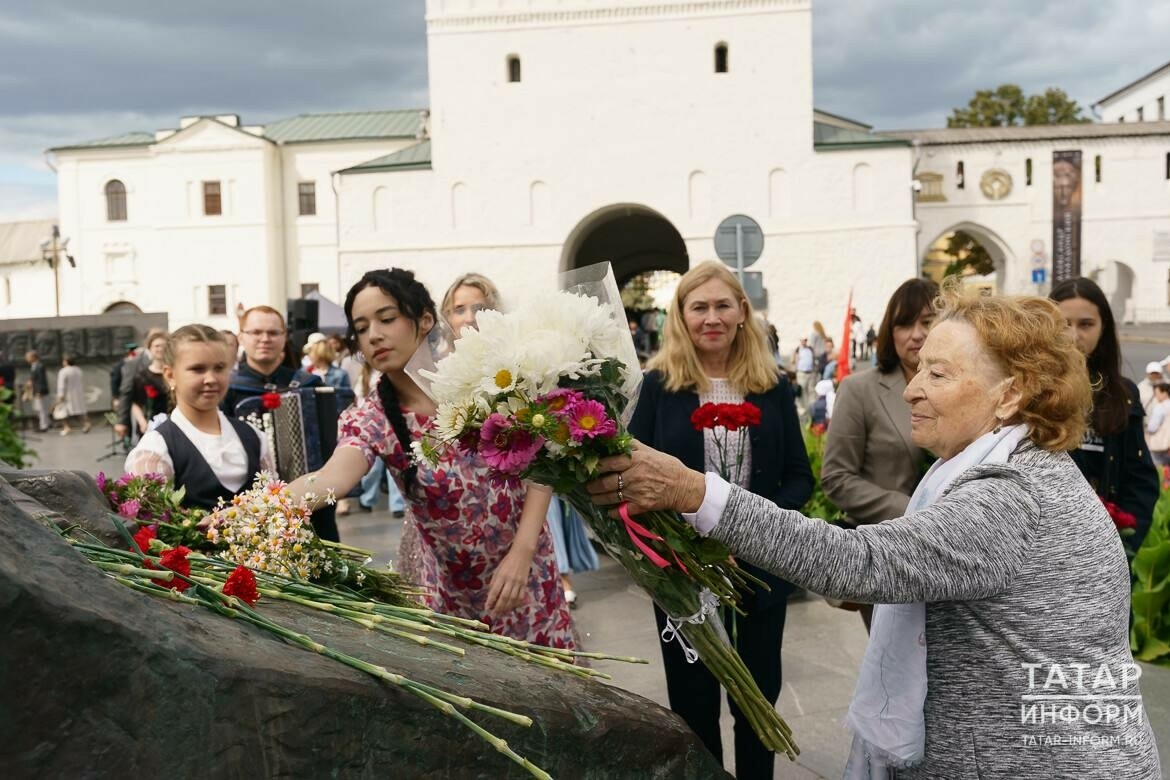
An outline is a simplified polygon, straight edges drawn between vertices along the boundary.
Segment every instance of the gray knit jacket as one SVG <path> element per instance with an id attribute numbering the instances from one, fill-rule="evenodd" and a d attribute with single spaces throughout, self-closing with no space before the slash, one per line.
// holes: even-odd
<path id="1" fill-rule="evenodd" d="M 919 766 L 898 772 L 899 779 L 1074 778 L 1081 780 L 1142 780 L 1162 777 L 1154 735 L 1145 717 L 1128 640 L 1130 574 L 1122 546 L 1112 520 L 1067 454 L 1044 451 L 1025 441 L 1005 464 L 976 466 L 960 474 L 932 506 L 907 516 L 850 530 L 809 519 L 735 486 L 713 536 L 728 544 L 733 553 L 814 592 L 838 599 L 877 603 L 926 602 L 927 678 L 925 758 Z"/>

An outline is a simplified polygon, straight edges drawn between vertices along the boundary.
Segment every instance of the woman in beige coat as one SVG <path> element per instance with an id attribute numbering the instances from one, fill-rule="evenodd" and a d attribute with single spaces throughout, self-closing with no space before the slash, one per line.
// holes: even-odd
<path id="1" fill-rule="evenodd" d="M 912 279 L 903 283 L 889 300 L 877 338 L 877 367 L 846 377 L 838 389 L 826 440 L 821 478 L 826 496 L 846 514 L 851 525 L 869 524 L 904 515 L 910 497 L 925 470 L 925 452 L 912 442 L 909 409 L 902 395 L 918 368 L 918 355 L 934 317 L 934 301 L 939 287 L 930 280 Z M 846 608 L 857 608 L 869 630 L 873 605 L 856 603 Z"/>

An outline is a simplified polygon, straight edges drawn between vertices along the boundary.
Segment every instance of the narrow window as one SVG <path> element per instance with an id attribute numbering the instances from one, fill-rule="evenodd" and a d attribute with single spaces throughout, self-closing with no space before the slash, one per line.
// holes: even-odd
<path id="1" fill-rule="evenodd" d="M 519 83 L 521 80 L 521 64 L 519 56 L 514 54 L 507 57 L 507 73 L 508 81 L 514 83 Z"/>
<path id="2" fill-rule="evenodd" d="M 1165 179 L 1170 181 L 1170 151 L 1165 156 Z"/>
<path id="3" fill-rule="evenodd" d="M 1033 180 L 1033 172 L 1032 159 L 1028 157 L 1025 161 L 1025 180 L 1026 186 L 1032 186 Z"/>
<path id="4" fill-rule="evenodd" d="M 227 311 L 226 292 L 226 285 L 208 285 L 208 315 L 226 315 Z"/>
<path id="5" fill-rule="evenodd" d="M 127 221 L 126 186 L 119 180 L 113 179 L 105 184 L 105 194 L 107 201 L 107 221 Z"/>
<path id="6" fill-rule="evenodd" d="M 298 182 L 299 209 L 299 215 L 303 216 L 316 215 L 315 182 Z"/>
<path id="7" fill-rule="evenodd" d="M 1095 183 L 1101 183 L 1102 179 L 1102 156 L 1097 154 L 1094 158 Z"/>
<path id="8" fill-rule="evenodd" d="M 221 190 L 219 181 L 203 181 L 204 215 L 222 215 Z"/>
<path id="9" fill-rule="evenodd" d="M 1163 96 L 1158 97 L 1156 102 L 1157 106 L 1157 118 L 1159 122 L 1165 120 L 1165 97 Z"/>
<path id="10" fill-rule="evenodd" d="M 720 43 L 715 46 L 714 53 L 715 62 L 714 64 L 716 73 L 728 73 L 728 45 L 725 43 Z"/>
<path id="11" fill-rule="evenodd" d="M 1144 107 L 1138 107 L 1136 110 L 1136 118 L 1138 122 L 1144 122 Z"/>
<path id="12" fill-rule="evenodd" d="M 300 298 L 306 298 L 311 293 L 319 291 L 319 283 L 301 283 L 300 287 L 301 293 Z"/>
<path id="13" fill-rule="evenodd" d="M 957 164 L 956 169 L 957 189 L 965 189 L 964 163 L 961 160 Z"/>

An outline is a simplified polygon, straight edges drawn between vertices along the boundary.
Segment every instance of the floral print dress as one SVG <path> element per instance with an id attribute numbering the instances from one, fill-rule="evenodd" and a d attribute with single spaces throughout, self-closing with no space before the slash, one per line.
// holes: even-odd
<path id="1" fill-rule="evenodd" d="M 423 557 L 422 585 L 425 605 L 434 611 L 484 621 L 495 633 L 549 647 L 574 648 L 571 619 L 556 565 L 554 548 L 547 527 L 541 530 L 531 564 L 525 602 L 505 615 L 491 615 L 485 609 L 491 575 L 511 548 L 520 517 L 525 491 L 521 482 L 495 480 L 481 457 L 448 451 L 436 468 L 420 463 L 413 491 L 404 491 L 400 475 L 410 464 L 409 447 L 404 450 L 387 419 L 377 393 L 370 393 L 364 400 L 344 411 L 339 422 L 338 447 L 348 446 L 361 450 L 372 467 L 375 457 L 382 457 L 409 504 L 422 541 L 434 555 Z M 404 417 L 413 437 L 420 436 L 427 418 L 407 411 Z"/>

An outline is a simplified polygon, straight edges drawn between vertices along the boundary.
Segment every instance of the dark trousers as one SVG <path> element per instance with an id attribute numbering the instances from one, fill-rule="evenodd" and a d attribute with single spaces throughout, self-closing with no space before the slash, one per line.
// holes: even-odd
<path id="1" fill-rule="evenodd" d="M 722 692 L 717 680 L 700 661 L 688 663 L 678 640 L 660 644 L 671 710 L 682 717 L 712 754 L 721 762 L 723 756 L 719 720 Z M 778 699 L 781 687 L 781 648 L 787 603 L 782 600 L 768 608 L 748 610 L 747 617 L 735 615 L 736 647 L 746 666 L 766 699 L 774 705 Z M 737 778 L 772 778 L 775 755 L 761 743 L 738 706 L 728 697 L 730 708 L 734 721 L 734 742 Z M 666 624 L 666 614 L 655 605 L 654 611 L 660 635 Z M 725 622 L 731 637 L 732 620 Z"/>

